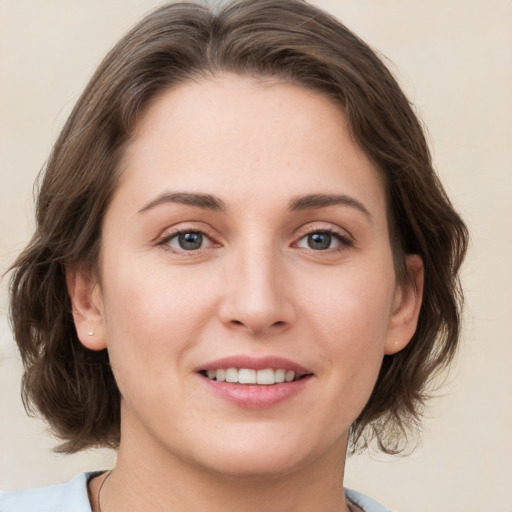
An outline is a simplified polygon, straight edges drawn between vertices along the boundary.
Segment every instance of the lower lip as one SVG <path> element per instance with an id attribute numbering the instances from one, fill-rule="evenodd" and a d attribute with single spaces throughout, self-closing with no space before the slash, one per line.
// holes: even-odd
<path id="1" fill-rule="evenodd" d="M 252 409 L 265 408 L 271 407 L 292 397 L 297 394 L 304 388 L 311 378 L 307 376 L 299 380 L 291 382 L 268 385 L 249 385 L 215 381 L 201 376 L 207 386 L 218 396 L 241 407 Z"/>

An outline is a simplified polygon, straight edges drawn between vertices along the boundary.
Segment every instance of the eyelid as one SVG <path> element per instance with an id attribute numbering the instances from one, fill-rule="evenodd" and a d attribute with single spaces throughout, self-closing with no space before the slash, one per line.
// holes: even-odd
<path id="1" fill-rule="evenodd" d="M 155 238 L 153 244 L 163 246 L 172 253 L 193 255 L 209 249 L 213 247 L 221 247 L 222 243 L 218 242 L 219 237 L 206 223 L 190 221 L 192 222 L 183 222 L 171 227 L 166 228 L 159 236 Z M 311 222 L 300 227 L 297 231 L 291 246 L 296 246 L 305 237 L 314 233 L 326 233 L 335 237 L 340 243 L 341 249 L 352 247 L 355 243 L 353 236 L 347 230 L 328 222 Z M 207 247 L 203 247 L 196 250 L 183 250 L 171 248 L 168 242 L 172 239 L 180 234 L 189 232 L 200 233 L 210 242 Z M 340 250 L 340 246 L 323 250 L 308 249 L 313 252 L 318 253 Z"/>
<path id="2" fill-rule="evenodd" d="M 339 237 L 347 242 L 352 244 L 355 243 L 354 237 L 352 235 L 349 231 L 329 222 L 311 222 L 302 226 L 297 230 L 296 239 L 300 239 L 308 235 L 313 233 L 318 232 L 330 233 Z"/>
<path id="3" fill-rule="evenodd" d="M 199 253 L 212 247 L 221 247 L 220 243 L 216 241 L 216 238 L 212 232 L 213 230 L 209 229 L 204 223 L 200 222 L 196 223 L 192 222 L 185 222 L 166 229 L 154 241 L 155 245 L 164 246 L 166 250 L 176 254 L 183 254 L 194 255 Z M 203 247 L 196 250 L 182 250 L 171 247 L 168 242 L 177 236 L 184 233 L 199 233 L 210 242 L 207 247 Z"/>
<path id="4" fill-rule="evenodd" d="M 330 223 L 308 223 L 307 225 L 300 227 L 291 246 L 297 247 L 299 242 L 309 235 L 316 233 L 325 233 L 334 236 L 339 241 L 340 245 L 335 247 L 322 250 L 300 247 L 300 248 L 317 254 L 337 252 L 343 251 L 343 250 L 354 246 L 355 242 L 352 236 L 348 231 Z"/>

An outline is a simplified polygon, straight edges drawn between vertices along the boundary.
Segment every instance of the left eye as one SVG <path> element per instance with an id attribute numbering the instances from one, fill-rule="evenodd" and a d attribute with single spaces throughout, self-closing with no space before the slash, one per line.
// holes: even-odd
<path id="1" fill-rule="evenodd" d="M 341 243 L 340 236 L 334 233 L 328 232 L 318 231 L 320 232 L 314 232 L 307 235 L 300 239 L 297 245 L 300 247 L 319 251 L 324 250 L 330 249 L 339 246 Z"/>
<path id="2" fill-rule="evenodd" d="M 168 238 L 165 243 L 173 249 L 181 251 L 192 251 L 201 249 L 204 245 L 209 239 L 203 233 L 196 231 L 184 231 L 176 234 Z"/>

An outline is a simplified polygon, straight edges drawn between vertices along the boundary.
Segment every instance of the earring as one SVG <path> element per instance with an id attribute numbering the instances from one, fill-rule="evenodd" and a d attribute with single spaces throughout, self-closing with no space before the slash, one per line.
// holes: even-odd
<path id="1" fill-rule="evenodd" d="M 87 332 L 88 336 L 93 336 L 94 334 L 93 330 Z"/>

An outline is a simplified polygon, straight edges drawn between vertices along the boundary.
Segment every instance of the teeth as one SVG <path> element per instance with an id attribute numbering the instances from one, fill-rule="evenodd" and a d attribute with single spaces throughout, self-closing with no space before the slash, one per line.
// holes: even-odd
<path id="1" fill-rule="evenodd" d="M 290 382 L 294 380 L 295 376 L 295 372 L 290 370 L 288 371 L 286 371 L 285 378 L 286 382 Z"/>
<path id="2" fill-rule="evenodd" d="M 296 376 L 295 372 L 291 370 L 279 369 L 274 370 L 270 368 L 259 370 L 240 368 L 242 369 L 232 368 L 227 369 L 209 370 L 205 373 L 209 379 L 219 381 L 225 381 L 229 383 L 271 385 L 278 383 L 291 382 L 295 380 Z"/>
<path id="3" fill-rule="evenodd" d="M 256 381 L 257 379 L 257 384 L 264 385 L 271 385 L 275 383 L 275 371 L 271 369 L 264 369 L 262 370 L 258 370 L 257 372 Z"/>
<path id="4" fill-rule="evenodd" d="M 239 382 L 239 378 L 238 371 L 236 368 L 228 368 L 225 372 L 225 378 L 226 382 L 231 383 L 237 383 Z"/>
<path id="5" fill-rule="evenodd" d="M 241 384 L 256 384 L 256 370 L 252 369 L 240 369 L 238 372 L 238 382 Z"/>
<path id="6" fill-rule="evenodd" d="M 285 382 L 285 379 L 286 371 L 282 369 L 279 369 L 275 371 L 275 382 L 277 383 L 281 383 Z"/>

